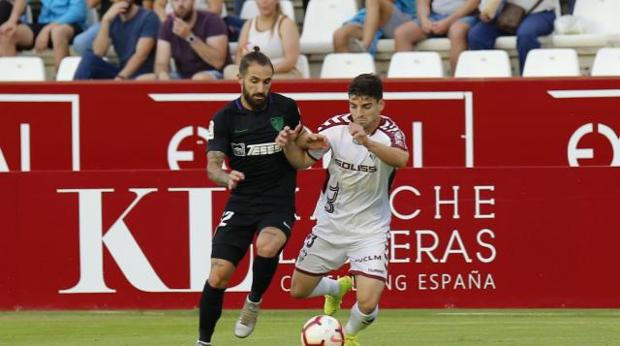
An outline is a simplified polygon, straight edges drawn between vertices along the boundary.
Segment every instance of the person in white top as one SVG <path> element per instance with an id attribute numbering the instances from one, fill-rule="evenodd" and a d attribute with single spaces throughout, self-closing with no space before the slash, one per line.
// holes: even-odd
<path id="1" fill-rule="evenodd" d="M 378 305 L 387 277 L 388 253 L 391 213 L 389 205 L 389 190 L 396 168 L 404 167 L 409 158 L 404 135 L 390 118 L 381 114 L 384 106 L 382 81 L 373 74 L 362 74 L 353 79 L 349 87 L 349 114 L 333 116 L 318 128 L 318 134 L 313 134 L 313 141 L 321 140 L 325 142 L 326 150 L 304 150 L 308 144 L 306 132 L 300 136 L 295 135 L 301 131 L 301 125 L 295 130 L 284 128 L 275 141 L 282 146 L 289 161 L 298 168 L 309 167 L 327 151 L 331 151 L 327 179 L 315 210 L 317 223 L 306 239 L 298 257 L 291 285 L 291 295 L 296 298 L 304 298 L 326 295 L 324 313 L 331 315 L 337 311 L 343 296 L 352 288 L 352 279 L 347 275 L 337 280 L 327 277 L 330 272 L 339 268 L 348 260 L 350 264 L 349 274 L 354 275 L 357 292 L 357 301 L 351 310 L 350 318 L 345 328 L 345 346 L 358 345 L 357 333 L 373 322 L 378 314 Z"/>
<path id="2" fill-rule="evenodd" d="M 288 17 L 282 13 L 281 6 L 278 0 L 256 0 L 259 15 L 245 22 L 240 33 L 235 58 L 235 64 L 227 66 L 224 70 L 224 79 L 232 80 L 237 79 L 239 62 L 244 55 L 251 51 L 257 45 L 261 52 L 268 56 L 272 62 L 275 70 L 274 79 L 280 79 L 303 78 L 296 66 L 300 55 L 300 36 L 296 23 Z"/>

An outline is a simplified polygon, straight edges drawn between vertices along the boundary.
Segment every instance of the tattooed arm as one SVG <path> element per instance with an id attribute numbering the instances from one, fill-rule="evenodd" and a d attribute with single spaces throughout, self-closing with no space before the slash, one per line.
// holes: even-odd
<path id="1" fill-rule="evenodd" d="M 231 190 L 237 187 L 238 183 L 242 181 L 245 177 L 243 173 L 235 170 L 228 172 L 222 169 L 222 167 L 225 157 L 225 153 L 218 151 L 209 151 L 207 154 L 208 163 L 207 170 L 209 179 L 213 182 L 221 186 L 224 186 Z"/>

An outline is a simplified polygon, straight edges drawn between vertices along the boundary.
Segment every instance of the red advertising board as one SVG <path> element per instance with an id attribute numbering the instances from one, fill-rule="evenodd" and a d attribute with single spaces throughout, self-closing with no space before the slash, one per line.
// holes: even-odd
<path id="1" fill-rule="evenodd" d="M 619 78 L 569 79 L 430 80 L 390 80 L 385 82 L 386 114 L 394 118 L 407 137 L 412 154 L 409 164 L 414 167 L 460 167 L 620 165 L 620 99 Z M 239 84 L 231 82 L 199 83 L 77 83 L 0 84 L 0 171 L 164 169 L 203 168 L 205 164 L 206 135 L 212 115 L 227 102 L 239 96 Z M 297 100 L 305 124 L 313 130 L 330 116 L 348 112 L 347 81 L 276 82 L 273 89 Z"/>
<path id="2" fill-rule="evenodd" d="M 617 271 L 620 255 L 616 248 L 620 238 L 617 228 L 620 171 L 616 168 L 449 168 L 402 169 L 398 173 L 390 196 L 393 214 L 388 287 L 381 304 L 385 308 L 442 307 L 620 307 L 620 281 Z M 209 183 L 205 173 L 199 170 L 162 171 L 120 171 L 7 173 L 0 175 L 0 214 L 2 225 L 0 236 L 0 309 L 95 308 L 188 308 L 196 306 L 209 266 L 211 235 L 224 206 L 228 192 Z M 322 302 L 318 299 L 296 302 L 287 292 L 298 248 L 313 224 L 311 216 L 325 172 L 315 169 L 299 173 L 298 217 L 291 240 L 283 252 L 279 269 L 264 303 L 265 308 L 317 308 Z M 246 256 L 231 284 L 225 307 L 239 307 L 249 288 L 249 264 Z"/>
<path id="3" fill-rule="evenodd" d="M 398 174 L 391 195 L 393 217 L 388 288 L 381 305 L 388 307 L 620 307 L 620 283 L 615 268 L 620 258 L 615 248 L 620 238 L 614 226 L 617 220 L 618 168 L 592 167 L 577 169 L 568 166 L 620 166 L 620 78 L 543 80 L 534 79 L 385 81 L 386 112 L 404 131 L 412 154 L 408 166 L 423 169 L 403 169 Z M 239 84 L 228 82 L 204 83 L 102 83 L 0 83 L 0 309 L 85 308 L 186 308 L 195 306 L 209 269 L 211 235 L 223 209 L 228 192 L 211 184 L 204 173 L 209 122 L 216 110 L 239 95 Z M 320 306 L 318 300 L 294 301 L 287 292 L 298 248 L 313 224 L 311 216 L 325 172 L 319 169 L 299 173 L 298 218 L 292 239 L 282 254 L 281 265 L 265 303 L 266 308 L 300 308 Z M 298 101 L 304 124 L 313 129 L 330 116 L 347 112 L 347 81 L 276 82 L 273 89 Z M 244 259 L 230 287 L 225 307 L 239 307 L 249 287 L 249 260 Z"/>

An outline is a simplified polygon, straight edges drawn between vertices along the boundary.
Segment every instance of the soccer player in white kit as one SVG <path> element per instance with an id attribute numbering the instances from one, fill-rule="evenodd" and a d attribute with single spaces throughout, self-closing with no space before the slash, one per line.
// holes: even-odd
<path id="1" fill-rule="evenodd" d="M 357 300 L 351 311 L 349 320 L 345 327 L 345 346 L 358 346 L 357 333 L 373 322 L 378 314 L 378 304 L 387 279 L 389 231 L 391 212 L 389 205 L 389 190 L 396 168 L 405 167 L 409 157 L 403 133 L 390 118 L 381 114 L 384 107 L 382 80 L 371 74 L 362 74 L 353 79 L 349 87 L 349 113 L 332 117 L 320 126 L 313 140 L 323 140 L 329 147 L 325 150 L 304 150 L 307 146 L 305 139 L 307 132 L 299 136 L 300 129 L 293 130 L 286 128 L 280 133 L 276 141 L 283 146 L 285 155 L 297 167 L 308 167 L 321 158 L 326 151 L 331 151 L 327 178 L 315 210 L 317 223 L 306 239 L 297 260 L 291 286 L 291 295 L 296 298 L 325 296 L 325 313 L 331 315 L 336 312 L 344 295 L 352 288 L 351 276 L 345 276 L 337 280 L 327 277 L 330 272 L 339 268 L 348 260 L 350 264 L 349 274 L 354 276 L 357 292 Z"/>

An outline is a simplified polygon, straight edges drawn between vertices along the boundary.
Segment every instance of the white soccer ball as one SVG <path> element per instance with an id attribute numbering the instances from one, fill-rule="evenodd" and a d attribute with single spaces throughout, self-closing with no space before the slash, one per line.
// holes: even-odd
<path id="1" fill-rule="evenodd" d="M 317 316 L 314 316 L 305 323 L 301 331 L 301 342 L 302 346 L 342 346 L 344 343 L 344 334 L 342 326 L 336 318 L 326 315 L 321 315 Z"/>

